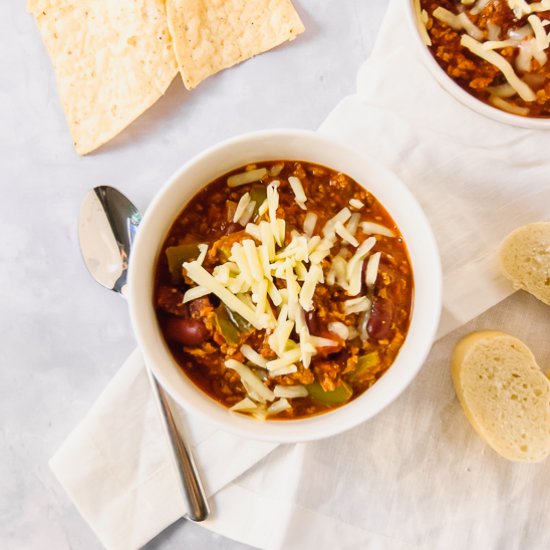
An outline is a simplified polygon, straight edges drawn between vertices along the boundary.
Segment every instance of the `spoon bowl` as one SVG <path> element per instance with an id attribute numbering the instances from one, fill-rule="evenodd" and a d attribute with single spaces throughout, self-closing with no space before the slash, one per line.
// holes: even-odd
<path id="1" fill-rule="evenodd" d="M 109 186 L 98 186 L 91 190 L 86 196 L 81 206 L 79 221 L 79 235 L 80 247 L 84 262 L 89 272 L 96 281 L 107 289 L 122 293 L 127 283 L 127 272 L 129 256 L 138 226 L 142 218 L 140 213 L 133 203 L 124 195 L 114 188 Z"/>

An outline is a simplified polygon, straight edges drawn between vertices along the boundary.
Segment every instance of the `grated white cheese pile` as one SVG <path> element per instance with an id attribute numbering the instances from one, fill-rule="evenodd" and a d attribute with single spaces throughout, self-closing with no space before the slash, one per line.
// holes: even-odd
<path id="1" fill-rule="evenodd" d="M 306 313 L 313 310 L 315 290 L 318 284 L 339 285 L 351 299 L 344 302 L 342 311 L 347 314 L 369 311 L 371 304 L 367 297 L 357 297 L 362 288 L 363 262 L 368 258 L 365 278 L 368 287 L 372 287 L 376 280 L 381 253 L 370 254 L 378 236 L 396 237 L 389 228 L 373 222 L 361 222 L 361 215 L 345 207 L 318 229 L 318 215 L 312 212 L 306 213 L 303 233 L 292 229 L 288 240 L 285 219 L 276 217 L 279 204 L 279 181 L 273 181 L 267 185 L 267 206 L 259 211 L 254 223 L 248 221 L 253 214 L 248 215 L 245 231 L 251 237 L 233 244 L 228 260 L 216 266 L 211 274 L 202 265 L 207 252 L 204 244 L 200 246 L 200 256 L 197 260 L 183 263 L 187 276 L 198 285 L 185 292 L 184 302 L 212 293 L 229 308 L 240 315 L 256 329 L 267 331 L 269 346 L 277 357 L 269 361 L 248 345 L 241 346 L 240 351 L 253 368 L 260 369 L 270 378 L 297 372 L 299 362 L 307 369 L 318 349 L 337 345 L 339 340 L 345 340 L 356 336 L 358 332 L 341 323 L 331 323 L 328 330 L 335 335 L 335 340 L 311 335 L 306 322 Z M 305 386 L 276 386 L 273 391 L 244 363 L 229 358 L 224 365 L 238 373 L 248 396 L 234 406 L 233 410 L 250 413 L 260 418 L 278 413 L 291 407 L 289 400 L 308 395 Z M 307 198 L 300 180 L 292 175 L 288 180 L 296 202 L 302 210 L 307 210 Z M 234 187 L 263 178 L 268 171 L 258 168 L 252 176 L 248 173 L 234 175 L 229 178 L 228 185 Z M 242 194 L 232 220 L 241 222 L 251 203 L 249 192 Z M 361 211 L 365 204 L 353 198 L 349 206 Z M 339 252 L 331 263 L 323 261 L 339 246 Z"/>
<path id="2" fill-rule="evenodd" d="M 538 16 L 537 13 L 550 11 L 550 0 L 528 3 L 524 0 L 505 0 L 519 24 L 521 19 L 526 18 L 522 27 L 508 32 L 503 38 L 501 30 L 494 22 L 487 22 L 486 30 L 482 30 L 475 25 L 470 16 L 477 16 L 488 5 L 488 0 L 462 0 L 458 5 L 458 13 L 454 13 L 440 6 L 433 10 L 432 16 L 439 21 L 457 31 L 464 31 L 461 37 L 461 45 L 475 55 L 493 65 L 502 73 L 508 84 L 504 86 L 489 88 L 490 95 L 489 101 L 498 108 L 519 115 L 527 115 L 530 110 L 526 107 L 518 106 L 505 99 L 517 95 L 528 104 L 536 100 L 536 94 L 522 75 L 531 71 L 535 60 L 541 67 L 547 63 L 550 44 L 550 34 L 546 29 L 550 22 Z M 415 9 L 422 38 L 427 45 L 432 44 L 426 25 L 428 18 L 426 11 L 421 9 L 420 0 L 414 0 Z M 505 57 L 496 51 L 510 47 L 517 50 L 513 66 Z"/>

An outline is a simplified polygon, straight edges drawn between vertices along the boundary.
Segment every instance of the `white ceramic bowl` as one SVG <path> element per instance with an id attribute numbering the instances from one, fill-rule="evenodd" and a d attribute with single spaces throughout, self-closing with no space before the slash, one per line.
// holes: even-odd
<path id="1" fill-rule="evenodd" d="M 186 164 L 170 178 L 154 199 L 144 217 L 135 242 L 129 268 L 129 296 L 130 312 L 135 333 L 146 361 L 160 382 L 177 402 L 190 411 L 210 419 L 225 429 L 249 438 L 281 442 L 291 442 L 318 439 L 342 432 L 374 416 L 399 395 L 417 374 L 431 346 L 438 323 L 441 305 L 441 272 L 438 251 L 430 226 L 415 199 L 397 177 L 374 161 L 314 132 L 293 130 L 275 130 L 249 134 L 231 139 L 209 149 Z M 310 161 L 344 172 L 373 193 L 387 209 L 401 230 L 407 244 L 412 262 L 415 286 L 412 319 L 406 340 L 395 362 L 374 386 L 356 399 L 342 407 L 325 414 L 305 419 L 263 422 L 228 410 L 204 393 L 186 376 L 173 358 L 158 327 L 153 302 L 154 271 L 161 245 L 173 221 L 191 198 L 204 186 L 221 175 L 248 163 L 278 159 Z"/>
<path id="2" fill-rule="evenodd" d="M 542 118 L 526 117 L 517 115 L 503 111 L 480 100 L 467 92 L 452 79 L 440 66 L 437 62 L 427 46 L 423 41 L 419 32 L 419 28 L 414 6 L 413 0 L 401 0 L 404 2 L 409 26 L 411 28 L 416 49 L 419 56 L 432 75 L 446 92 L 447 92 L 460 102 L 466 106 L 482 115 L 502 123 L 518 127 L 532 129 L 550 129 L 550 118 Z"/>

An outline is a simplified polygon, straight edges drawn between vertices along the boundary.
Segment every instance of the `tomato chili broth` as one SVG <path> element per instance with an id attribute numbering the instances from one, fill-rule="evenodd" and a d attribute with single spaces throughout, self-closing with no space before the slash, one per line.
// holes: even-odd
<path id="1" fill-rule="evenodd" d="M 405 244 L 393 220 L 375 197 L 346 175 L 313 163 L 290 161 L 271 161 L 240 168 L 218 178 L 195 195 L 173 223 L 164 242 L 157 266 L 155 284 L 155 306 L 160 328 L 173 355 L 186 375 L 206 393 L 229 408 L 250 396 L 239 374 L 225 365 L 228 358 L 246 364 L 272 389 L 276 386 L 307 387 L 307 396 L 287 399 L 293 406 L 269 417 L 279 419 L 306 417 L 327 411 L 344 404 L 367 390 L 392 364 L 405 338 L 410 320 L 413 286 L 412 269 Z M 313 311 L 307 312 L 306 321 L 310 334 L 335 344 L 318 348 L 308 369 L 299 363 L 297 372 L 266 378 L 265 371 L 250 364 L 240 350 L 245 343 L 267 360 L 275 360 L 277 356 L 267 343 L 268 331 L 253 329 L 213 294 L 200 297 L 183 304 L 183 296 L 195 284 L 186 276 L 185 269 L 179 273 L 174 267 L 198 255 L 197 244 L 208 244 L 208 251 L 203 261 L 204 268 L 211 273 L 229 255 L 233 245 L 254 238 L 228 214 L 246 193 L 262 202 L 264 189 L 273 181 L 278 181 L 279 205 L 276 213 L 286 220 L 285 245 L 289 243 L 293 229 L 301 233 L 307 212 L 317 214 L 316 233 L 340 210 L 347 207 L 360 216 L 360 222 L 373 222 L 389 229 L 393 236 L 378 235 L 371 254 L 381 253 L 376 283 L 368 290 L 363 283 L 359 296 L 369 296 L 372 304 L 369 318 L 365 321 L 363 312 L 344 315 L 339 306 L 351 298 L 339 285 L 318 284 L 315 289 Z M 229 176 L 266 167 L 268 174 L 262 180 L 232 188 L 226 184 Z M 290 177 L 299 178 L 307 198 L 307 211 L 299 205 L 289 182 Z M 331 324 L 340 323 L 359 334 L 345 339 L 328 330 Z M 325 274 L 342 247 L 339 241 L 322 264 Z M 350 198 L 365 205 L 357 211 L 349 206 Z M 365 241 L 369 236 L 357 230 L 357 241 Z M 249 222 L 269 217 L 256 212 Z M 361 320 L 369 326 L 365 334 L 360 335 Z M 182 254 L 180 258 L 169 257 L 175 250 Z M 277 279 L 276 284 L 284 289 L 284 279 Z M 351 256 L 354 247 L 348 244 L 344 245 Z M 281 167 L 277 173 L 272 172 L 275 167 Z"/>

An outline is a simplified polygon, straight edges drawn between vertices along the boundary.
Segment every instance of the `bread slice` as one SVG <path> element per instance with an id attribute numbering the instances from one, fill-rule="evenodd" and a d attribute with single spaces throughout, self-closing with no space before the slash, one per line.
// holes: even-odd
<path id="1" fill-rule="evenodd" d="M 500 261 L 503 272 L 513 283 L 515 288 L 526 290 L 545 303 L 550 305 L 550 222 L 541 222 L 525 225 L 515 230 L 506 237 L 500 247 Z"/>
<path id="2" fill-rule="evenodd" d="M 467 335 L 456 345 L 452 357 L 452 376 L 457 395 L 467 417 L 476 431 L 497 453 L 510 460 L 532 462 L 543 460 L 550 452 L 550 381 L 539 368 L 531 351 L 523 342 L 503 332 L 495 331 L 479 331 Z"/>

